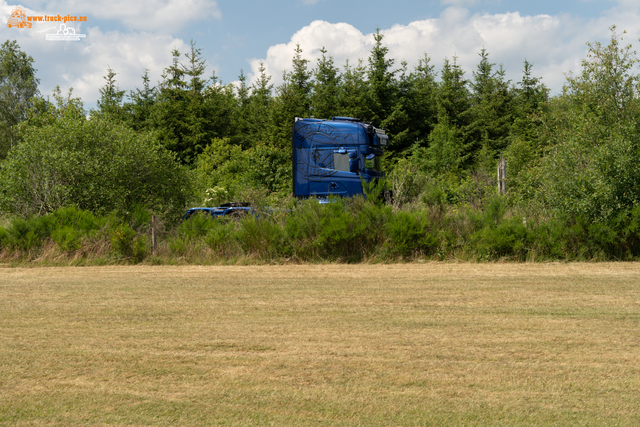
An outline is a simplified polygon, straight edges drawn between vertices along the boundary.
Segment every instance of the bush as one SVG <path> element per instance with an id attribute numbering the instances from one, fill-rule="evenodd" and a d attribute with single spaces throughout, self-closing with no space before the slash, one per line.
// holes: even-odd
<path id="1" fill-rule="evenodd" d="M 423 217 L 416 213 L 412 213 L 400 211 L 390 217 L 385 226 L 385 229 L 388 239 L 385 245 L 391 255 L 404 257 L 415 256 L 422 254 L 428 254 L 438 245 L 438 240 L 428 232 L 426 217 Z"/>
<path id="2" fill-rule="evenodd" d="M 52 212 L 62 207 L 71 206 L 101 215 L 114 211 L 126 216 L 137 205 L 172 215 L 182 210 L 189 185 L 186 172 L 175 160 L 173 154 L 161 147 L 151 133 L 137 133 L 121 125 L 101 119 L 67 118 L 61 117 L 46 125 L 26 127 L 22 142 L 10 151 L 0 173 L 0 205 L 5 210 L 25 218 Z"/>
<path id="3" fill-rule="evenodd" d="M 377 249 L 377 245 L 383 242 L 382 229 L 384 219 L 390 208 L 386 207 L 379 207 L 370 202 L 365 202 L 362 197 L 357 197 L 349 201 L 345 199 L 334 199 L 329 203 L 320 205 L 316 199 L 300 201 L 286 222 L 285 229 L 286 235 L 292 246 L 292 255 L 302 259 L 311 259 L 318 258 L 351 262 L 359 261 Z"/>
<path id="4" fill-rule="evenodd" d="M 113 252 L 118 257 L 124 259 L 130 259 L 139 262 L 143 260 L 146 252 L 146 240 L 143 236 L 139 236 L 128 224 L 121 224 L 112 229 L 110 240 Z"/>

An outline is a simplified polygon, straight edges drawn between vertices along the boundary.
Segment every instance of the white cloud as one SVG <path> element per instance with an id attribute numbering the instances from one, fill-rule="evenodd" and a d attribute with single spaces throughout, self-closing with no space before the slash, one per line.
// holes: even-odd
<path id="1" fill-rule="evenodd" d="M 76 42 L 54 42 L 45 40 L 45 34 L 55 32 L 56 23 L 42 23 L 33 24 L 32 29 L 4 28 L 3 32 L 11 39 L 16 39 L 21 49 L 34 58 L 34 66 L 38 70 L 37 75 L 40 79 L 40 89 L 43 95 L 50 95 L 55 86 L 59 85 L 65 94 L 72 86 L 74 95 L 82 98 L 86 107 L 94 107 L 95 100 L 99 98 L 99 90 L 103 85 L 108 66 L 117 73 L 116 79 L 120 88 L 128 90 L 142 86 L 141 76 L 147 68 L 153 85 L 160 80 L 163 69 L 171 64 L 171 51 L 176 48 L 183 53 L 189 48 L 182 40 L 166 35 L 144 32 L 123 33 L 118 31 L 104 32 L 96 27 L 87 27 L 87 23 L 73 25 L 77 33 L 86 34 L 86 37 Z M 0 21 L 5 23 L 14 7 L 0 1 Z M 44 12 L 25 8 L 27 13 L 36 15 Z"/>
<path id="2" fill-rule="evenodd" d="M 81 15 L 88 16 L 88 23 L 91 24 L 91 18 L 117 20 L 133 30 L 148 31 L 161 31 L 166 33 L 183 28 L 193 21 L 209 19 L 221 19 L 221 14 L 216 1 L 210 0 L 142 0 L 133 2 L 128 0 L 97 1 L 75 0 L 62 0 L 42 1 L 37 0 L 26 2 L 32 7 L 52 13 L 61 14 Z"/>
<path id="3" fill-rule="evenodd" d="M 66 87 L 73 87 L 75 93 L 84 100 L 91 101 L 99 98 L 99 90 L 105 83 L 103 78 L 107 73 L 107 68 L 113 69 L 117 74 L 116 78 L 118 85 L 121 89 L 132 89 L 136 87 L 142 88 L 141 76 L 148 68 L 152 86 L 158 82 L 164 69 L 171 64 L 171 52 L 174 48 L 184 53 L 188 47 L 181 39 L 175 39 L 170 36 L 147 33 L 130 33 L 124 34 L 116 31 L 103 33 L 97 28 L 90 28 L 87 32 L 86 42 L 77 50 L 65 60 L 50 65 L 47 75 L 58 76 L 62 78 L 60 84 Z"/>
<path id="4" fill-rule="evenodd" d="M 152 85 L 156 85 L 164 69 L 170 65 L 172 60 L 171 51 L 177 48 L 182 54 L 188 50 L 188 45 L 182 40 L 163 33 L 137 32 L 102 31 L 97 27 L 89 27 L 90 22 L 73 24 L 76 32 L 87 36 L 76 42 L 54 42 L 45 40 L 46 33 L 54 33 L 58 23 L 34 23 L 32 29 L 7 28 L 5 24 L 15 6 L 7 4 L 5 0 L 0 0 L 0 20 L 4 28 L 3 32 L 9 39 L 16 39 L 21 49 L 34 58 L 34 66 L 38 70 L 37 75 L 40 79 L 40 90 L 44 96 L 51 95 L 53 89 L 59 84 L 64 94 L 73 87 L 73 95 L 82 98 L 88 108 L 95 107 L 95 102 L 99 97 L 99 90 L 105 83 L 103 78 L 107 73 L 107 68 L 111 68 L 117 73 L 116 78 L 119 88 L 129 90 L 142 87 L 141 75 L 148 69 Z M 46 14 L 43 10 L 24 9 L 27 14 L 36 15 Z"/>
<path id="5" fill-rule="evenodd" d="M 599 40 L 606 44 L 609 34 L 608 27 L 616 21 L 620 30 L 627 29 L 629 33 L 625 40 L 636 40 L 640 32 L 640 6 L 629 0 L 623 0 L 600 18 L 588 20 L 567 15 L 547 15 L 523 16 L 517 12 L 498 14 L 470 14 L 467 9 L 456 7 L 446 8 L 438 18 L 416 21 L 406 25 L 397 25 L 382 31 L 384 37 L 383 44 L 389 48 L 389 58 L 394 58 L 399 66 L 401 60 L 407 60 L 410 70 L 426 52 L 432 59 L 432 63 L 439 71 L 445 57 L 450 59 L 454 56 L 466 72 L 466 77 L 470 79 L 478 63 L 478 54 L 482 48 L 488 49 L 490 61 L 504 65 L 509 80 L 518 81 L 522 78 L 522 66 L 525 59 L 534 64 L 534 75 L 539 76 L 556 93 L 560 91 L 565 80 L 564 73 L 578 70 L 586 51 L 585 42 Z M 350 24 L 315 21 L 294 34 L 289 42 L 270 47 L 263 61 L 275 84 L 281 83 L 283 70 L 291 68 L 291 62 L 296 44 L 300 44 L 304 57 L 312 61 L 312 67 L 319 56 L 318 49 L 324 46 L 333 57 L 336 64 L 343 65 L 348 58 L 353 65 L 358 58 L 367 59 L 374 42 L 372 34 L 364 34 Z M 259 60 L 251 60 L 252 80 L 256 80 Z"/>
<path id="6" fill-rule="evenodd" d="M 291 69 L 291 62 L 296 45 L 300 44 L 304 57 L 314 62 L 320 55 L 319 51 L 323 46 L 327 49 L 329 54 L 333 56 L 336 64 L 344 64 L 348 58 L 353 63 L 359 58 L 364 58 L 373 45 L 373 39 L 364 35 L 352 25 L 345 23 L 332 24 L 327 22 L 318 20 L 303 28 L 293 35 L 289 43 L 276 45 L 269 48 L 266 57 L 263 61 L 266 69 L 266 73 L 273 76 L 272 82 L 278 85 L 282 80 L 282 74 L 285 69 Z M 251 63 L 252 74 L 250 79 L 254 82 L 257 77 L 260 59 L 253 59 Z"/>

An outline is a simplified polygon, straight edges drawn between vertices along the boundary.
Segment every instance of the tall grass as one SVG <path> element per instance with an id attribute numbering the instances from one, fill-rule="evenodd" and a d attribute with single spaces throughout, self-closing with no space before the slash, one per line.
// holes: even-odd
<path id="1" fill-rule="evenodd" d="M 337 199 L 327 204 L 320 204 L 314 199 L 296 201 L 286 209 L 263 209 L 246 217 L 215 219 L 201 214 L 174 226 L 160 227 L 156 257 L 152 256 L 150 214 L 143 209 L 134 209 L 125 219 L 114 216 L 96 217 L 92 213 L 71 208 L 60 209 L 47 216 L 11 220 L 5 227 L 0 227 L 0 258 L 17 262 L 39 260 L 65 262 L 71 259 L 103 263 L 137 263 L 146 261 L 154 263 L 249 263 L 294 262 L 391 262 L 427 259 L 488 261 L 597 260 L 632 260 L 640 257 L 640 206 L 605 223 L 591 223 L 582 218 L 526 218 L 507 208 L 503 199 L 497 197 L 486 200 L 482 208 L 439 204 L 406 205 L 400 209 L 374 203 L 357 196 L 352 199 Z"/>

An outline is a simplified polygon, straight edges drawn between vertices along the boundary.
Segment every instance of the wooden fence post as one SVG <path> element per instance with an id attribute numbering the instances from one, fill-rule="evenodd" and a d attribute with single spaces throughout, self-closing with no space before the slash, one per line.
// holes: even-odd
<path id="1" fill-rule="evenodd" d="M 507 169 L 506 160 L 501 152 L 500 161 L 498 167 L 498 186 L 499 194 L 506 194 L 506 184 L 507 176 L 506 178 Z"/>
<path id="2" fill-rule="evenodd" d="M 156 233 L 156 222 L 155 215 L 152 215 L 151 229 L 152 239 L 152 255 L 155 256 L 157 255 Z"/>

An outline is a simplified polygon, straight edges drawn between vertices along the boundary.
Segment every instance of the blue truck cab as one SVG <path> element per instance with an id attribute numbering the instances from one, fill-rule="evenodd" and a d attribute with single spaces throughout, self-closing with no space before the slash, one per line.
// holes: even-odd
<path id="1" fill-rule="evenodd" d="M 385 177 L 381 167 L 381 159 L 384 148 L 388 146 L 388 137 L 383 129 L 378 129 L 363 120 L 347 117 L 334 117 L 329 120 L 309 118 L 295 118 L 293 126 L 292 148 L 293 152 L 293 196 L 304 197 L 316 196 L 322 198 L 332 195 L 345 196 L 352 196 L 363 194 L 362 181 L 368 183 Z"/>

